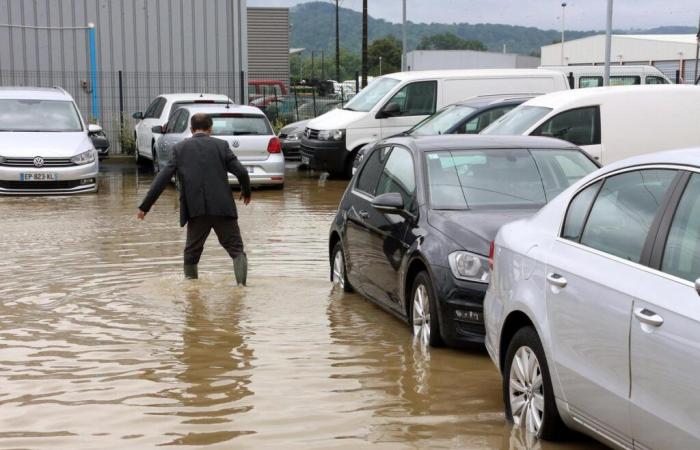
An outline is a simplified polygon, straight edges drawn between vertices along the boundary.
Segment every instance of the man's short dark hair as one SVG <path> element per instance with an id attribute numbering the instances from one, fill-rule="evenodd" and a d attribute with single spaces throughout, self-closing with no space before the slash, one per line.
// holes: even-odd
<path id="1" fill-rule="evenodd" d="M 195 113 L 191 118 L 191 126 L 192 130 L 196 130 L 203 131 L 208 130 L 212 128 L 213 124 L 212 118 L 208 115 L 203 113 Z"/>

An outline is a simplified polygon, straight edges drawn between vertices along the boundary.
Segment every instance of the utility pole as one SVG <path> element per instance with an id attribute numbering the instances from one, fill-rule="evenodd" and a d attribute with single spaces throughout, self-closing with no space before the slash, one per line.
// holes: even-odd
<path id="1" fill-rule="evenodd" d="M 612 29 L 613 1 L 614 0 L 607 0 L 607 12 L 606 29 L 605 52 L 605 62 L 604 75 L 603 86 L 609 86 L 610 76 L 610 65 L 611 51 Z"/>
<path id="2" fill-rule="evenodd" d="M 368 67 L 368 0 L 363 0 L 362 31 L 362 88 L 367 87 Z"/>
<path id="3" fill-rule="evenodd" d="M 382 73 L 382 58 L 383 57 L 379 56 L 379 74 L 381 77 Z"/>
<path id="4" fill-rule="evenodd" d="M 561 58 L 560 65 L 564 66 L 564 61 L 565 61 L 564 57 L 565 35 L 565 9 L 567 5 L 567 3 L 562 1 L 561 5 L 562 9 L 561 20 Z"/>
<path id="5" fill-rule="evenodd" d="M 336 0 L 336 18 L 335 16 L 336 24 L 336 30 L 335 28 L 336 36 L 336 62 L 335 60 L 336 68 L 336 76 L 335 74 L 336 81 L 341 82 L 340 75 L 340 46 L 339 39 L 340 41 L 339 22 L 339 0 Z"/>
<path id="6" fill-rule="evenodd" d="M 321 78 L 324 82 L 326 80 L 325 71 L 325 57 L 324 50 L 321 50 Z"/>
<path id="7" fill-rule="evenodd" d="M 403 14 L 402 37 L 402 71 L 406 71 L 407 69 L 407 23 L 406 0 L 402 0 L 403 2 Z"/>

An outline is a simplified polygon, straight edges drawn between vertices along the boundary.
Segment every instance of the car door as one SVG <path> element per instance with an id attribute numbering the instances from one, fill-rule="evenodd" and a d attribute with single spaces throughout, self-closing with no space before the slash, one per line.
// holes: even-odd
<path id="1" fill-rule="evenodd" d="M 188 111 L 184 109 L 180 109 L 171 118 L 166 127 L 166 133 L 161 136 L 157 142 L 157 155 L 159 162 L 161 168 L 170 160 L 173 146 L 183 139 L 183 134 L 186 130 L 189 115 Z"/>
<path id="2" fill-rule="evenodd" d="M 629 347 L 631 314 L 638 288 L 640 268 L 646 257 L 643 253 L 654 221 L 676 175 L 675 170 L 635 170 L 612 175 L 589 186 L 577 194 L 570 203 L 560 237 L 554 241 L 548 252 L 546 275 L 546 306 L 554 369 L 571 412 L 576 420 L 601 431 L 612 439 L 631 445 L 632 434 L 629 407 L 630 378 Z"/>
<path id="3" fill-rule="evenodd" d="M 371 250 L 371 241 L 369 220 L 372 209 L 371 202 L 375 195 L 376 189 L 385 163 L 391 151 L 391 147 L 380 147 L 373 150 L 369 155 L 365 156 L 366 162 L 362 167 L 360 173 L 352 182 L 353 184 L 347 195 L 347 204 L 342 206 L 346 211 L 346 236 L 344 247 L 346 254 L 346 259 L 348 279 L 357 290 L 366 295 L 373 296 L 369 280 L 369 272 L 371 268 L 369 254 Z"/>
<path id="4" fill-rule="evenodd" d="M 437 95 L 437 80 L 430 80 L 428 81 L 420 81 L 409 83 L 402 87 L 383 107 L 379 114 L 381 117 L 384 110 L 390 105 L 395 105 L 398 109 L 389 117 L 380 118 L 380 132 L 381 138 L 389 137 L 399 133 L 408 129 L 436 111 Z"/>
<path id="5" fill-rule="evenodd" d="M 631 411 L 634 439 L 638 448 L 674 448 L 681 449 L 700 448 L 700 409 L 698 405 L 698 375 L 700 371 L 700 299 L 695 282 L 700 276 L 700 174 L 694 172 L 684 188 L 682 183 L 677 190 L 678 204 L 672 200 L 661 226 L 652 257 L 652 264 L 660 272 L 644 274 L 636 278 L 644 284 L 634 304 L 630 343 L 631 361 Z"/>
<path id="6" fill-rule="evenodd" d="M 369 268 L 368 275 L 373 295 L 385 304 L 402 312 L 399 294 L 399 270 L 408 247 L 405 241 L 406 233 L 413 227 L 414 221 L 394 214 L 386 214 L 372 208 L 367 219 L 369 234 Z M 376 191 L 376 196 L 388 193 L 400 193 L 403 199 L 405 209 L 415 215 L 417 211 L 415 165 L 411 152 L 406 148 L 395 145 L 383 168 Z"/>
<path id="7" fill-rule="evenodd" d="M 601 162 L 603 161 L 603 148 L 601 138 L 601 129 L 600 106 L 594 105 L 564 111 L 552 117 L 546 121 L 531 133 L 532 136 L 545 136 L 558 138 L 572 143 L 580 147 L 595 159 Z"/>
<path id="8" fill-rule="evenodd" d="M 166 99 L 162 97 L 158 97 L 149 107 L 145 113 L 143 118 L 137 127 L 137 133 L 139 144 L 139 150 L 141 154 L 149 158 L 152 158 L 152 146 L 153 138 L 152 127 L 162 124 L 160 117 L 164 108 L 166 103 Z"/>

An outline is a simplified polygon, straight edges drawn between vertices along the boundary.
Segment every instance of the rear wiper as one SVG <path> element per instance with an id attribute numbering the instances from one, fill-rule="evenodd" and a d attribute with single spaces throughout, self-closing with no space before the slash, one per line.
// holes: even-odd
<path id="1" fill-rule="evenodd" d="M 254 135 L 259 135 L 259 133 L 253 132 L 241 132 L 237 133 L 234 133 L 233 136 L 237 136 Z"/>

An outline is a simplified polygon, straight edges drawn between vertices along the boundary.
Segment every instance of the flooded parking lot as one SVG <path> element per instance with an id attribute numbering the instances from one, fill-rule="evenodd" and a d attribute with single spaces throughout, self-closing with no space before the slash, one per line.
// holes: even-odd
<path id="1" fill-rule="evenodd" d="M 152 175 L 137 170 L 129 161 L 104 164 L 99 194 L 72 197 L 0 198 L 0 448 L 148 448 L 166 444 L 218 448 L 424 448 L 599 448 L 584 438 L 562 445 L 535 445 L 504 422 L 500 378 L 484 350 L 422 349 L 414 343 L 407 326 L 356 295 L 334 292 L 328 280 L 327 231 L 346 184 L 288 168 L 285 191 L 254 191 L 252 205 L 240 208 L 240 223 L 251 265 L 248 288 L 236 288 L 229 258 L 211 236 L 200 265 L 200 280 L 186 282 L 181 275 L 184 230 L 178 226 L 176 190 L 168 188 L 143 224 L 135 219 L 136 206 L 151 182 Z"/>

